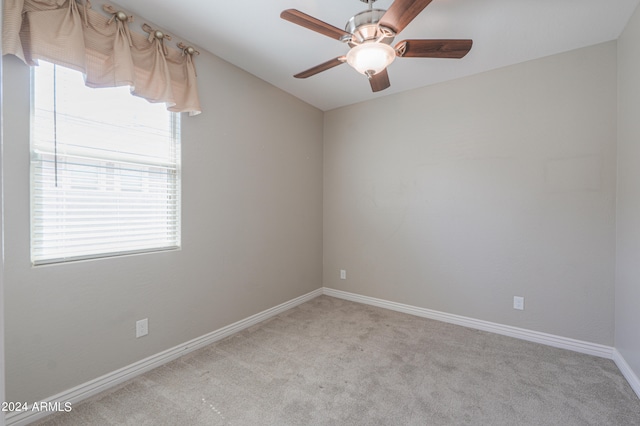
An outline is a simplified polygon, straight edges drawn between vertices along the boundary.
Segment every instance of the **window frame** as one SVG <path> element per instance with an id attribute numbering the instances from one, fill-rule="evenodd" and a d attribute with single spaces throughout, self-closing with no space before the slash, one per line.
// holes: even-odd
<path id="1" fill-rule="evenodd" d="M 43 157 L 56 155 L 57 160 L 66 155 L 55 153 L 36 153 L 35 130 L 38 124 L 36 120 L 36 92 L 35 88 L 37 67 L 30 67 L 30 89 L 31 93 L 30 112 L 30 134 L 29 141 L 30 163 L 30 179 L 29 184 L 30 198 L 30 257 L 33 266 L 48 265 L 109 258 L 140 254 L 172 251 L 181 249 L 182 241 L 181 217 L 182 213 L 182 186 L 181 129 L 181 113 L 167 111 L 170 122 L 171 134 L 171 149 L 176 163 L 171 165 L 174 175 L 171 188 L 175 190 L 173 202 L 167 202 L 167 205 L 176 204 L 172 214 L 165 217 L 167 223 L 173 219 L 175 223 L 175 244 L 157 245 L 153 247 L 134 249 L 105 250 L 93 253 L 81 255 L 50 255 L 44 258 L 35 254 L 34 242 L 36 233 L 33 229 L 36 225 L 34 197 L 36 193 L 34 174 L 35 165 L 44 163 Z M 160 166 L 151 162 L 129 162 L 140 169 L 147 167 L 149 173 L 152 168 L 162 168 L 169 170 L 168 166 Z M 103 164 L 116 163 L 120 166 L 128 163 L 126 161 L 105 157 L 100 159 L 92 159 Z M 104 179 L 108 176 L 104 173 L 95 175 Z M 104 168 L 104 166 L 94 166 L 94 168 Z M 107 89 L 89 89 L 92 90 L 111 90 Z M 66 158 L 70 158 L 74 155 L 67 155 Z M 63 66 L 53 64 L 58 68 Z M 148 185 L 150 180 L 145 181 Z"/>

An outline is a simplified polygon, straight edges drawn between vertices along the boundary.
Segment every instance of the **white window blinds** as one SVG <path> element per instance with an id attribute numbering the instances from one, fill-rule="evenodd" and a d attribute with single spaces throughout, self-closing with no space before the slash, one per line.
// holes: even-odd
<path id="1" fill-rule="evenodd" d="M 180 173 L 179 114 L 167 112 L 163 104 L 151 104 L 130 94 L 127 87 L 99 89 L 85 88 L 82 73 L 42 62 L 34 71 L 33 112 L 31 146 L 31 251 L 33 264 L 50 263 L 174 248 L 180 247 Z"/>

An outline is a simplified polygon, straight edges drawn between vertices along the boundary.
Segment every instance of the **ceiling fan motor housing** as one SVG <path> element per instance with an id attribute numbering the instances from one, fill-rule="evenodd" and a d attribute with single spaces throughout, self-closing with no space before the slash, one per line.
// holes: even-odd
<path id="1" fill-rule="evenodd" d="M 364 42 L 377 40 L 390 45 L 396 34 L 390 29 L 377 24 L 386 12 L 386 10 L 378 9 L 370 9 L 359 13 L 350 18 L 346 25 L 345 30 L 352 34 L 348 44 L 353 47 Z"/>

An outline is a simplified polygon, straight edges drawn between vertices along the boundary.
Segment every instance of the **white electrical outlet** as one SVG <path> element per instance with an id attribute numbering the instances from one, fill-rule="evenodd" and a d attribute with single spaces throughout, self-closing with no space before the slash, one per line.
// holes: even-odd
<path id="1" fill-rule="evenodd" d="M 148 334 L 148 319 L 146 318 L 136 322 L 136 338 L 138 338 L 144 336 Z"/>
<path id="2" fill-rule="evenodd" d="M 345 280 L 346 280 L 346 270 L 342 269 L 340 271 L 340 279 Z"/>
<path id="3" fill-rule="evenodd" d="M 513 303 L 513 308 L 517 310 L 524 310 L 524 297 L 516 296 L 514 296 Z"/>

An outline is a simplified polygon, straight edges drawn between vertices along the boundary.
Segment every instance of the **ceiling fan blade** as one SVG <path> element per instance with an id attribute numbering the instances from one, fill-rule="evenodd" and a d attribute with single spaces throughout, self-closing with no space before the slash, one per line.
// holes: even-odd
<path id="1" fill-rule="evenodd" d="M 396 34 L 402 31 L 424 8 L 430 4 L 432 0 L 395 0 L 380 20 L 379 24 L 393 30 Z"/>
<path id="2" fill-rule="evenodd" d="M 390 87 L 390 82 L 386 67 L 385 69 L 375 74 L 371 77 L 369 79 L 372 91 L 375 92 L 381 91 L 389 87 Z"/>
<path id="3" fill-rule="evenodd" d="M 314 75 L 332 68 L 341 64 L 345 62 L 347 57 L 342 56 L 330 60 L 309 69 L 294 75 L 295 78 L 307 78 Z"/>
<path id="4" fill-rule="evenodd" d="M 404 40 L 398 43 L 395 47 L 397 56 L 402 57 L 437 58 L 450 58 L 459 59 L 465 56 L 471 49 L 473 41 L 468 39 L 455 40 L 442 39 L 444 40 L 430 40 L 412 39 L 410 40 Z"/>
<path id="5" fill-rule="evenodd" d="M 281 18 L 291 22 L 329 37 L 339 40 L 344 36 L 351 36 L 351 34 L 345 31 L 333 26 L 295 9 L 287 9 L 282 12 L 280 16 Z"/>

